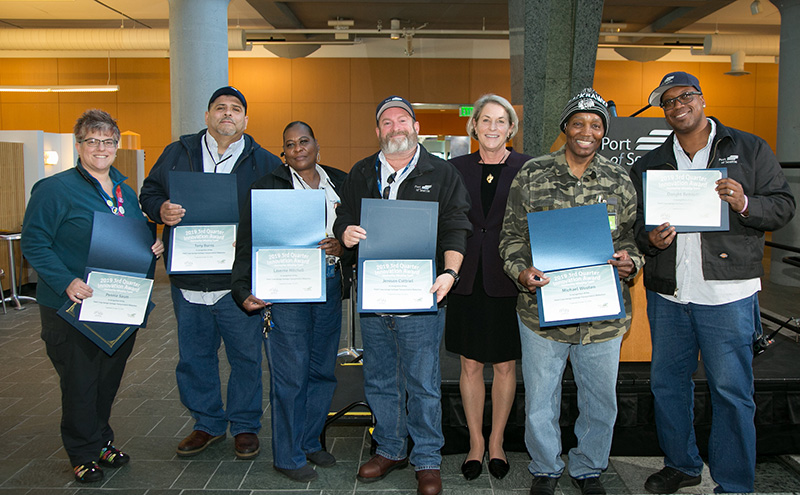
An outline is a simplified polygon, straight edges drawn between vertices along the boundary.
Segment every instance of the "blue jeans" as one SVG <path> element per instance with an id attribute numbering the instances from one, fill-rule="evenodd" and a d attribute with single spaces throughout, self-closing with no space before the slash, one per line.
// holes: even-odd
<path id="1" fill-rule="evenodd" d="M 335 369 L 342 319 L 341 277 L 338 271 L 335 276 L 327 279 L 326 303 L 278 303 L 272 305 L 272 318 L 275 326 L 265 340 L 270 373 L 270 390 L 273 461 L 274 465 L 283 469 L 298 469 L 306 464 L 306 454 L 321 450 L 320 438 L 336 386 Z"/>
<path id="2" fill-rule="evenodd" d="M 231 435 L 242 433 L 258 433 L 261 426 L 260 419 L 262 415 L 261 315 L 248 316 L 234 301 L 230 293 L 211 306 L 190 303 L 184 299 L 179 288 L 171 285 L 172 297 L 178 328 L 179 362 L 176 369 L 176 376 L 181 400 L 196 422 L 193 428 L 216 436 L 226 433 L 229 422 Z M 227 387 L 226 408 L 222 403 L 218 353 L 221 341 L 224 340 L 227 358 L 231 369 Z"/>
<path id="3" fill-rule="evenodd" d="M 364 381 L 365 395 L 376 420 L 373 436 L 378 445 L 377 453 L 389 459 L 400 460 L 407 457 L 407 439 L 410 435 L 414 443 L 410 459 L 416 470 L 439 469 L 441 464 L 441 449 L 444 444 L 441 422 L 441 375 L 439 355 L 445 320 L 445 309 L 440 309 L 435 313 L 419 313 L 406 317 L 380 316 L 373 314 L 363 314 L 360 319 L 364 352 Z"/>
<path id="4" fill-rule="evenodd" d="M 692 376 L 698 366 L 698 352 L 701 352 L 712 400 L 712 423 L 709 444 L 709 465 L 712 478 L 719 486 L 717 490 L 727 492 L 752 492 L 754 488 L 756 436 L 754 422 L 755 408 L 752 364 L 754 339 L 762 334 L 757 295 L 723 305 L 678 304 L 667 300 L 652 291 L 647 290 L 647 308 L 652 340 L 651 388 L 654 396 L 656 426 L 660 445 L 665 454 L 665 465 L 694 476 L 701 474 L 703 464 L 697 448 L 693 423 L 694 387 Z"/>
<path id="5" fill-rule="evenodd" d="M 598 476 L 607 468 L 617 410 L 616 385 L 622 336 L 608 341 L 583 345 L 558 342 L 543 338 L 527 327 L 518 318 L 522 348 L 522 370 L 525 387 L 526 411 L 525 441 L 528 452 L 532 459 L 528 470 L 535 476 L 560 477 L 565 466 L 561 456 L 561 429 L 559 425 L 561 406 L 562 376 L 569 356 L 577 388 L 579 414 L 574 427 L 574 432 L 578 440 L 577 447 L 569 450 L 569 476 L 579 479 Z"/>

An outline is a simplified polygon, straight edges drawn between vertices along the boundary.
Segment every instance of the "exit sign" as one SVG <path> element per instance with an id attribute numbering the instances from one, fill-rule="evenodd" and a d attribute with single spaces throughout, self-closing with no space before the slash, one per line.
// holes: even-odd
<path id="1" fill-rule="evenodd" d="M 471 106 L 461 106 L 459 109 L 459 116 L 462 117 L 470 117 L 473 111 L 473 107 Z"/>

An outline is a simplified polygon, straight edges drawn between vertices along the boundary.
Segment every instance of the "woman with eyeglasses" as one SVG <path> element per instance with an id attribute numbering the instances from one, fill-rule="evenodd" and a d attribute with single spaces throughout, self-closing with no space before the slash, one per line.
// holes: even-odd
<path id="1" fill-rule="evenodd" d="M 319 164 L 319 146 L 311 127 L 304 122 L 296 121 L 287 125 L 283 133 L 283 155 L 287 163 L 255 182 L 250 189 L 323 189 L 326 197 L 326 237 L 319 242 L 319 248 L 325 250 L 327 263 L 326 302 L 268 304 L 273 326 L 265 338 L 270 375 L 270 392 L 272 432 L 273 468 L 294 481 L 307 482 L 317 479 L 317 473 L 307 462 L 323 467 L 333 466 L 336 461 L 333 455 L 322 449 L 320 438 L 336 385 L 334 372 L 341 329 L 343 281 L 348 288 L 355 251 L 346 249 L 333 236 L 332 230 L 339 198 L 337 191 L 347 174 L 335 168 Z M 268 303 L 255 297 L 251 291 L 251 265 L 252 235 L 249 205 L 240 219 L 232 277 L 232 293 L 235 300 L 248 312 L 259 311 L 267 307 Z"/>
<path id="2" fill-rule="evenodd" d="M 114 446 L 114 433 L 109 423 L 111 409 L 128 359 L 134 346 L 135 334 L 131 336 L 110 356 L 56 313 L 68 301 L 79 303 L 92 296 L 93 290 L 84 280 L 95 211 L 145 220 L 134 190 L 124 182 L 126 178 L 113 166 L 121 134 L 115 120 L 105 111 L 94 109 L 87 111 L 77 120 L 74 129 L 78 159 L 75 167 L 41 180 L 34 185 L 24 218 L 21 242 L 23 255 L 38 274 L 37 293 L 42 328 L 41 336 L 45 343 L 47 354 L 59 376 L 62 396 L 61 436 L 77 481 L 83 483 L 101 481 L 104 475 L 101 467 L 117 468 L 128 463 L 131 458 Z M 154 255 L 159 256 L 165 251 L 162 242 L 157 239 L 151 248 Z"/>
<path id="3" fill-rule="evenodd" d="M 503 263 L 498 250 L 500 232 L 511 182 L 522 165 L 532 157 L 515 152 L 507 145 L 518 130 L 518 117 L 513 107 L 504 97 L 488 93 L 477 100 L 467 124 L 467 133 L 477 141 L 479 149 L 474 153 L 450 159 L 462 175 L 471 198 L 472 205 L 468 215 L 473 227 L 473 234 L 467 239 L 467 249 L 460 272 L 461 282 L 450 292 L 445 331 L 446 350 L 461 355 L 460 390 L 468 428 L 470 449 L 460 469 L 467 480 L 476 479 L 482 472 L 484 453 L 488 451 L 489 473 L 500 480 L 508 473 L 509 467 L 503 446 L 505 429 L 516 392 L 516 360 L 521 358 L 520 340 L 515 308 L 518 290 L 515 284 L 503 271 Z M 491 390 L 492 427 L 487 446 L 483 432 L 484 404 L 485 400 L 484 363 L 492 363 L 493 379 Z"/>

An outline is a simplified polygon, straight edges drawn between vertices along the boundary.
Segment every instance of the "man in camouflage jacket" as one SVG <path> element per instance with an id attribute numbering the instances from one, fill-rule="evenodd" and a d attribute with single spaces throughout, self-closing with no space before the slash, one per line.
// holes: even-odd
<path id="1" fill-rule="evenodd" d="M 644 261 L 636 246 L 633 229 L 636 213 L 636 193 L 626 170 L 596 153 L 608 128 L 609 114 L 604 100 L 592 89 L 585 89 L 569 101 L 562 114 L 561 127 L 567 138 L 565 147 L 553 153 L 533 159 L 523 166 L 511 185 L 500 241 L 500 251 L 507 274 L 516 281 L 520 290 L 517 307 L 523 353 L 522 366 L 526 392 L 526 445 L 532 460 L 528 468 L 534 477 L 531 494 L 552 494 L 565 466 L 561 458 L 560 417 L 562 374 L 569 356 L 578 389 L 579 416 L 574 427 L 579 444 L 569 452 L 569 475 L 583 493 L 605 493 L 599 479 L 601 472 L 606 469 L 617 411 L 615 390 L 621 341 L 631 322 L 631 303 L 627 284 L 622 284 L 626 316 L 622 319 L 581 323 L 572 325 L 540 328 L 535 290 L 549 283 L 549 278 L 533 266 L 528 232 L 527 213 L 601 203 L 607 204 L 615 252 L 608 263 L 616 266 L 621 280 L 630 281 Z M 574 232 L 576 243 L 582 242 L 581 232 Z"/>

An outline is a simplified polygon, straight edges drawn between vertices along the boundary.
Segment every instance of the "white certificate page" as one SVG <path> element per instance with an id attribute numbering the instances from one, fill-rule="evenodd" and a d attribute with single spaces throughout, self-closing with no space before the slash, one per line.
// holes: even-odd
<path id="1" fill-rule="evenodd" d="M 299 301 L 305 300 L 310 301 L 324 300 L 326 293 L 323 286 L 324 275 L 324 251 L 317 248 L 273 248 L 269 249 L 260 249 L 256 252 L 254 290 L 254 294 L 257 298 L 270 302 L 275 302 L 284 300 Z"/>
<path id="2" fill-rule="evenodd" d="M 363 268 L 362 305 L 364 311 L 391 311 L 420 310 L 435 308 L 435 302 L 434 295 L 430 293 L 433 279 L 433 261 L 429 260 L 365 260 Z"/>
<path id="3" fill-rule="evenodd" d="M 90 272 L 86 283 L 93 289 L 92 297 L 82 300 L 79 321 L 86 321 L 139 326 L 144 320 L 153 285 L 153 280 L 137 277 L 99 272 Z"/>
<path id="4" fill-rule="evenodd" d="M 621 310 L 620 305 L 617 279 L 613 266 L 608 264 L 550 272 L 546 274 L 551 281 L 540 289 L 540 303 L 545 323 L 591 318 L 605 319 L 606 316 L 619 314 Z"/>
<path id="5" fill-rule="evenodd" d="M 723 178 L 719 170 L 647 170 L 646 175 L 646 182 L 644 194 L 645 225 L 658 225 L 667 222 L 675 226 L 708 227 L 720 227 L 722 202 L 715 190 L 717 180 Z"/>
<path id="6" fill-rule="evenodd" d="M 177 226 L 173 228 L 170 249 L 170 272 L 175 273 L 220 272 L 231 271 L 235 255 L 236 224 L 227 225 L 211 225 Z"/>

